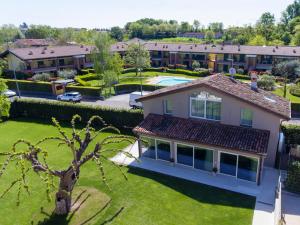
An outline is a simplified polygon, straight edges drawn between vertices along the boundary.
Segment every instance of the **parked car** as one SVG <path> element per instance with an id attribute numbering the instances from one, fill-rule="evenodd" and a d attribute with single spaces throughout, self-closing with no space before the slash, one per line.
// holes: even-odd
<path id="1" fill-rule="evenodd" d="M 15 92 L 11 90 L 7 90 L 3 92 L 4 95 L 9 98 L 13 97 L 17 95 L 16 92 Z"/>
<path id="2" fill-rule="evenodd" d="M 150 93 L 150 92 L 143 91 L 142 93 L 140 92 L 133 92 L 130 94 L 129 101 L 129 106 L 135 109 L 138 108 L 143 108 L 142 104 L 141 102 L 137 102 L 136 100 L 141 97 Z"/>
<path id="3" fill-rule="evenodd" d="M 67 92 L 63 94 L 57 96 L 57 100 L 61 101 L 74 102 L 80 102 L 82 99 L 82 97 L 80 93 L 78 92 Z"/>

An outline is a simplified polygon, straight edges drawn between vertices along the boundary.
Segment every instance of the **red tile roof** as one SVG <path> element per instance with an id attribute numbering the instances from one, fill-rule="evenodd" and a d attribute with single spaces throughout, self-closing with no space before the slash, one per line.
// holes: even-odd
<path id="1" fill-rule="evenodd" d="M 222 124 L 218 122 L 204 120 L 188 119 L 181 118 L 170 116 L 166 116 L 154 114 L 149 114 L 141 124 L 134 128 L 134 133 L 145 135 L 189 142 L 196 144 L 205 145 L 252 153 L 259 154 L 266 154 L 267 152 L 268 144 L 270 133 L 269 131 Z"/>
<path id="2" fill-rule="evenodd" d="M 19 48 L 9 49 L 9 52 L 15 55 L 19 58 L 23 60 L 43 59 L 59 57 L 66 57 L 79 55 L 83 55 L 90 54 L 92 50 L 95 47 L 89 46 L 71 45 L 69 46 L 57 46 L 41 47 L 23 48 Z"/>
<path id="3" fill-rule="evenodd" d="M 162 89 L 157 90 L 153 92 L 138 99 L 138 101 L 143 101 L 160 96 L 167 95 L 190 89 L 204 86 L 218 91 L 224 93 L 261 108 L 277 115 L 281 117 L 281 118 L 290 119 L 291 115 L 291 109 L 290 102 L 284 98 L 278 96 L 270 92 L 259 89 L 256 91 L 251 89 L 250 85 L 246 83 L 236 80 L 224 75 L 220 74 L 216 74 L 202 79 L 198 79 L 190 82 L 167 87 Z"/>
<path id="4" fill-rule="evenodd" d="M 40 46 L 44 46 L 55 45 L 56 43 L 57 42 L 51 39 L 17 39 L 14 43 L 16 46 L 21 47 L 29 47 Z"/>
<path id="5" fill-rule="evenodd" d="M 230 54 L 234 54 L 257 55 L 263 55 L 284 56 L 289 56 L 300 57 L 300 46 L 258 46 L 236 45 L 224 45 L 202 44 L 175 43 L 151 42 L 143 42 L 140 40 L 139 42 L 142 44 L 150 51 L 167 51 L 171 52 L 194 53 L 201 53 Z M 126 51 L 129 45 L 133 42 L 137 42 L 139 41 L 134 40 L 129 42 L 121 42 L 117 43 L 112 46 L 112 51 Z"/>

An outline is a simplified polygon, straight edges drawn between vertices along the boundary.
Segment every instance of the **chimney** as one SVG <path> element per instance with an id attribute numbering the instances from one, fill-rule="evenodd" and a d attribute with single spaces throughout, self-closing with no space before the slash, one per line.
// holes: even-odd
<path id="1" fill-rule="evenodd" d="M 255 91 L 258 91 L 258 88 L 257 83 L 258 77 L 256 72 L 251 72 L 251 76 L 250 74 L 251 80 L 251 89 Z"/>

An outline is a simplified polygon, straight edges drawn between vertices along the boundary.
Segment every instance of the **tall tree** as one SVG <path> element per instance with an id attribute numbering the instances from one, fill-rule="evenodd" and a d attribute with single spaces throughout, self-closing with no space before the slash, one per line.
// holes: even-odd
<path id="1" fill-rule="evenodd" d="M 272 37 L 275 26 L 275 16 L 269 12 L 267 12 L 262 14 L 256 25 L 258 33 L 259 34 L 263 36 L 267 41 L 270 41 Z"/>
<path id="2" fill-rule="evenodd" d="M 107 126 L 101 117 L 95 116 L 91 117 L 84 129 L 76 130 L 76 122 L 81 120 L 80 115 L 74 115 L 71 122 L 72 128 L 72 132 L 70 136 L 60 125 L 56 119 L 52 119 L 54 125 L 58 131 L 57 137 L 47 137 L 35 143 L 25 140 L 18 140 L 13 146 L 11 151 L 5 152 L 1 152 L 0 156 L 7 157 L 0 171 L 0 178 L 6 170 L 8 165 L 17 162 L 14 166 L 20 171 L 20 176 L 10 184 L 9 188 L 1 195 L 2 199 L 14 186 L 18 185 L 17 203 L 20 203 L 20 194 L 24 189 L 29 195 L 31 188 L 28 181 L 28 172 L 33 171 L 41 178 L 41 182 L 45 183 L 46 187 L 46 193 L 50 199 L 50 191 L 55 188 L 54 182 L 57 178 L 59 181 L 58 189 L 56 193 L 55 202 L 56 207 L 54 212 L 58 215 L 65 215 L 70 212 L 72 203 L 72 192 L 80 176 L 81 169 L 88 162 L 94 162 L 99 168 L 103 182 L 107 185 L 105 171 L 103 167 L 103 161 L 107 160 L 120 169 L 118 165 L 112 162 L 102 154 L 105 152 L 117 152 L 122 150 L 114 148 L 107 148 L 108 144 L 115 143 L 126 142 L 133 143 L 133 138 L 120 134 L 119 130 L 111 126 Z M 40 145 L 48 141 L 57 141 L 61 147 L 64 144 L 69 151 L 72 159 L 65 169 L 56 169 L 48 164 L 48 153 L 47 149 L 42 149 Z M 110 130 L 116 132 L 116 135 L 109 136 L 100 141 L 96 139 L 101 133 Z M 98 121 L 102 128 L 96 129 L 92 127 L 93 123 Z M 93 145 L 92 151 L 86 150 Z M 130 157 L 135 157 L 128 153 L 124 153 Z M 95 146 L 92 141 L 96 142 Z M 127 178 L 125 173 L 122 174 Z"/>
<path id="3" fill-rule="evenodd" d="M 212 22 L 214 23 L 210 23 L 208 26 L 208 29 L 211 30 L 216 33 L 219 32 L 223 33 L 224 26 L 222 22 Z"/>
<path id="4" fill-rule="evenodd" d="M 200 26 L 200 24 L 199 20 L 194 20 L 193 25 L 195 33 L 196 31 L 197 33 Z"/>
<path id="5" fill-rule="evenodd" d="M 298 60 L 293 60 L 291 61 L 285 61 L 278 64 L 274 67 L 274 74 L 279 75 L 284 77 L 284 97 L 286 97 L 288 79 L 293 80 L 294 80 L 300 76 L 300 61 Z"/>
<path id="6" fill-rule="evenodd" d="M 148 50 L 139 42 L 138 44 L 131 44 L 128 48 L 125 58 L 125 63 L 135 69 L 136 73 L 136 77 L 138 74 L 139 71 L 140 73 L 141 91 L 142 93 L 142 71 L 145 67 L 146 68 L 150 67 L 150 54 Z"/>
<path id="7" fill-rule="evenodd" d="M 9 115 L 10 103 L 9 99 L 2 93 L 7 89 L 7 87 L 5 83 L 4 80 L 0 79 L 0 122 L 3 117 L 8 117 Z M 1 171 L 0 173 L 1 175 Z"/>
<path id="8" fill-rule="evenodd" d="M 123 31 L 120 27 L 116 26 L 117 27 L 112 27 L 110 31 L 110 34 L 112 38 L 117 40 L 118 41 L 122 41 L 124 36 Z"/>
<path id="9" fill-rule="evenodd" d="M 286 25 L 288 25 L 289 22 L 294 18 L 298 16 L 300 16 L 300 0 L 294 0 L 294 2 L 292 4 L 288 5 L 288 6 L 284 12 L 282 13 L 282 17 L 281 21 Z"/>

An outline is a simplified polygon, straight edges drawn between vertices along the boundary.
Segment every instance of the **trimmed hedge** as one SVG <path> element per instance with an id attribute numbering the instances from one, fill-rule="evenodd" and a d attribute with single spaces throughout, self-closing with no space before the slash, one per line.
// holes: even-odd
<path id="1" fill-rule="evenodd" d="M 190 76 L 204 77 L 210 75 L 209 70 L 198 71 L 194 71 L 183 69 L 175 69 L 163 68 L 159 67 L 161 68 L 147 68 L 142 71 L 147 72 L 165 72 L 177 74 L 189 75 Z M 127 68 L 122 71 L 123 74 L 130 73 L 134 73 L 136 72 L 134 68 Z"/>
<path id="2" fill-rule="evenodd" d="M 96 106 L 92 106 L 83 104 L 79 104 L 60 102 L 56 101 L 42 100 L 22 99 L 18 99 L 12 103 L 10 113 L 11 117 L 25 117 L 35 119 L 40 119 L 50 121 L 52 117 L 53 117 L 60 121 L 70 122 L 74 114 L 79 114 L 82 118 L 82 123 L 86 123 L 90 118 L 92 116 L 96 115 L 102 117 L 106 123 L 114 126 L 120 129 L 128 128 L 132 128 L 138 125 L 143 119 L 143 114 L 141 110 L 127 110 Z M 94 125 L 100 125 L 99 123 Z"/>
<path id="3" fill-rule="evenodd" d="M 295 144 L 300 145 L 300 126 L 294 125 L 290 125 L 290 124 L 288 125 L 282 125 L 281 129 L 284 134 L 286 139 L 286 143 L 290 145 L 294 145 Z"/>
<path id="4" fill-rule="evenodd" d="M 20 91 L 37 92 L 42 92 L 52 94 L 52 86 L 50 82 L 37 82 L 31 81 L 17 80 L 5 79 L 6 83 L 9 89 L 17 90 L 16 89 L 16 81 L 19 85 Z M 99 97 L 101 93 L 101 88 L 97 87 L 88 87 L 74 86 L 70 85 L 66 87 L 66 91 L 76 91 L 80 92 L 83 96 L 86 96 Z"/>
<path id="5" fill-rule="evenodd" d="M 118 84 L 114 86 L 115 93 L 118 94 L 130 93 L 136 91 L 140 91 L 140 84 Z M 151 85 L 142 85 L 143 89 L 143 91 L 154 91 L 158 89 L 163 88 L 163 86 Z"/>
<path id="6" fill-rule="evenodd" d="M 20 80 L 25 80 L 32 77 L 32 74 L 25 73 L 18 71 L 15 72 L 16 74 L 16 78 Z M 4 70 L 2 75 L 1 76 L 6 79 L 14 79 L 14 72 L 12 70 Z"/>
<path id="7" fill-rule="evenodd" d="M 251 80 L 251 77 L 247 75 L 239 74 L 235 74 L 234 77 L 236 79 L 247 80 Z M 231 74 L 224 74 L 227 76 L 231 76 Z"/>
<path id="8" fill-rule="evenodd" d="M 300 193 L 300 163 L 299 161 L 295 161 L 290 163 L 287 172 L 287 178 L 285 182 L 285 187 L 286 185 L 287 190 L 292 191 L 290 192 Z"/>

